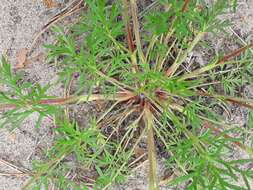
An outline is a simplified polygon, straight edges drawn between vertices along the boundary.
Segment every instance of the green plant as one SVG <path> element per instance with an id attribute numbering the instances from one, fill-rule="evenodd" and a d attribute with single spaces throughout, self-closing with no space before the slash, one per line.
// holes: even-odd
<path id="1" fill-rule="evenodd" d="M 22 80 L 22 77 L 19 75 L 15 75 L 11 70 L 11 66 L 7 62 L 6 58 L 2 56 L 0 67 L 0 83 L 1 87 L 0 96 L 0 110 L 5 109 L 5 112 L 1 115 L 0 120 L 1 121 L 0 125 L 1 127 L 10 123 L 12 128 L 18 127 L 23 120 L 29 116 L 34 113 L 38 113 L 39 115 L 37 123 L 38 127 L 43 117 L 48 117 L 56 112 L 58 108 L 55 106 L 47 104 L 46 102 L 41 99 L 46 99 L 53 98 L 46 94 L 47 89 L 48 91 L 49 86 L 42 87 L 38 84 L 33 84 Z"/>
<path id="2" fill-rule="evenodd" d="M 33 111 L 54 118 L 59 136 L 54 146 L 47 156 L 48 162 L 36 163 L 34 175 L 25 188 L 33 184 L 35 188 L 39 189 L 43 186 L 47 188 L 51 184 L 55 184 L 61 189 L 87 189 L 90 185 L 95 189 L 109 189 L 113 183 L 123 182 L 126 175 L 146 158 L 146 153 L 139 156 L 135 152 L 143 141 L 146 140 L 144 149 L 147 153 L 147 158 L 149 162 L 149 190 L 159 189 L 159 180 L 157 174 L 157 147 L 168 155 L 165 159 L 167 167 L 178 175 L 175 179 L 167 181 L 167 185 L 171 186 L 188 182 L 187 189 L 250 189 L 249 180 L 253 178 L 253 171 L 241 169 L 238 165 L 252 162 L 253 149 L 243 144 L 243 139 L 233 136 L 233 130 L 239 129 L 228 124 L 215 112 L 215 108 L 233 104 L 253 109 L 253 101 L 239 96 L 238 87 L 249 83 L 252 76 L 252 55 L 247 54 L 247 49 L 252 48 L 253 44 L 247 46 L 223 55 L 214 56 L 208 64 L 202 66 L 195 62 L 191 65 L 186 61 L 188 56 L 196 46 L 204 44 L 203 37 L 209 32 L 217 34 L 229 24 L 216 18 L 222 14 L 237 1 L 218 0 L 208 7 L 203 1 L 195 0 L 161 0 L 153 3 L 148 11 L 138 12 L 136 0 L 124 0 L 111 3 L 105 0 L 86 0 L 88 8 L 81 22 L 73 26 L 71 34 L 65 35 L 62 29 L 56 26 L 54 30 L 58 41 L 57 45 L 45 45 L 50 51 L 48 56 L 49 60 L 58 59 L 60 68 L 59 77 L 67 90 L 75 82 L 75 92 L 63 98 L 49 97 L 45 94 L 46 89 L 39 87 L 24 96 L 22 89 L 32 89 L 31 85 L 17 85 L 18 79 L 13 76 L 7 63 L 3 59 L 0 71 L 7 76 L 0 78 L 1 83 L 10 87 L 12 91 L 4 91 L 1 96 L 0 109 L 11 109 L 4 114 L 5 121 L 13 121 L 13 113 L 18 113 L 22 119 L 17 120 L 18 124 Z M 79 104 L 100 101 L 107 102 L 109 106 L 105 106 L 104 113 L 93 119 L 89 127 L 82 128 L 69 119 L 63 108 L 69 104 Z M 95 175 L 87 176 L 83 179 L 71 180 L 67 173 L 73 170 L 67 161 L 70 156 L 76 157 L 76 170 L 93 171 Z M 249 154 L 250 159 L 226 160 L 232 146 L 236 146 Z M 242 187 L 238 187 L 237 182 L 240 175 L 246 184 Z M 145 13 L 144 18 L 139 16 Z"/>

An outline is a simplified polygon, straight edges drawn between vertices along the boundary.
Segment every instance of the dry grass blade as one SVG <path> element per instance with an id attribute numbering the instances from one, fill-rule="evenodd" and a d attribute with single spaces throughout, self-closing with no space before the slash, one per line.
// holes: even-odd
<path id="1" fill-rule="evenodd" d="M 241 106 L 248 108 L 253 109 L 253 102 L 250 102 L 244 99 L 245 100 L 243 100 L 236 98 L 231 97 L 227 97 L 226 100 L 230 102 L 238 105 Z"/>
<path id="2" fill-rule="evenodd" d="M 147 153 L 144 153 L 142 154 L 133 161 L 127 166 L 132 167 L 147 155 Z M 138 165 L 138 166 L 133 169 L 133 171 L 140 167 L 140 165 L 141 165 L 147 160 L 144 161 L 139 164 Z"/>
<path id="3" fill-rule="evenodd" d="M 237 37 L 241 42 L 244 46 L 247 46 L 248 43 L 246 42 L 244 42 L 246 41 L 242 39 L 242 37 L 235 32 L 234 29 L 233 29 L 230 27 L 227 28 L 231 31 L 231 33 Z M 252 48 L 248 49 L 250 50 L 251 54 L 253 54 L 253 49 Z"/>
<path id="4" fill-rule="evenodd" d="M 100 123 L 113 109 L 122 101 L 118 101 L 116 102 L 106 111 L 101 115 L 97 121 L 97 123 Z"/>
<path id="5" fill-rule="evenodd" d="M 1 159 L 0 160 L 0 164 L 2 164 L 17 171 L 19 173 L 1 173 L 0 175 L 9 176 L 23 176 L 32 175 L 30 171 L 24 168 L 22 168 L 11 163 L 5 160 Z"/>
<path id="6" fill-rule="evenodd" d="M 30 47 L 28 52 L 31 54 L 32 51 L 36 44 L 38 40 L 41 36 L 44 33 L 55 24 L 60 21 L 69 16 L 84 8 L 85 8 L 85 4 L 80 8 L 79 8 L 83 2 L 83 0 L 79 0 L 77 5 L 76 5 L 71 9 L 68 11 L 64 10 L 58 15 L 57 15 L 51 19 L 50 20 L 43 28 L 35 37 L 33 40 L 31 47 Z M 70 4 L 72 5 L 75 3 Z"/>
<path id="7" fill-rule="evenodd" d="M 25 173 L 12 173 L 0 172 L 0 176 L 11 177 L 22 177 L 29 176 L 29 174 Z"/>

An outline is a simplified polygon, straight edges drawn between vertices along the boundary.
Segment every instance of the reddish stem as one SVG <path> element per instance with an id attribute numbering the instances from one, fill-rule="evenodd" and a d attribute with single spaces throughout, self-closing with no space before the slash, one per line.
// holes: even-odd
<path id="1" fill-rule="evenodd" d="M 73 96 L 69 96 L 71 97 L 61 98 L 47 99 L 41 100 L 37 102 L 31 102 L 33 101 L 27 102 L 27 105 L 31 105 L 35 104 L 40 105 L 61 105 L 70 104 L 76 102 L 77 102 L 84 97 L 81 96 L 77 97 Z M 119 92 L 114 96 L 113 96 L 110 98 L 103 95 L 95 94 L 94 93 L 95 98 L 93 99 L 91 99 L 91 101 L 100 100 L 100 99 L 105 100 L 113 100 L 126 101 L 134 97 L 136 95 L 131 92 L 127 91 L 121 91 L 123 92 Z M 0 104 L 0 110 L 9 109 L 13 109 L 17 107 L 16 105 L 12 104 Z"/>
<path id="2" fill-rule="evenodd" d="M 189 6 L 190 0 L 185 0 L 184 4 L 181 10 L 183 12 L 187 11 L 187 10 Z"/>
<path id="3" fill-rule="evenodd" d="M 129 50 L 133 53 L 135 49 L 134 41 L 133 40 L 132 30 L 130 26 L 130 23 L 127 23 L 126 27 L 127 35 L 127 39 Z"/>
<path id="4" fill-rule="evenodd" d="M 44 105 L 59 105 L 66 104 L 72 100 L 73 100 L 73 97 L 69 97 L 67 98 L 62 98 L 50 99 L 42 100 L 38 102 L 37 102 L 37 104 Z M 17 107 L 16 105 L 12 104 L 2 104 L 4 105 L 0 105 L 0 110 L 7 109 L 13 109 Z M 36 103 L 36 102 L 30 102 L 31 105 Z"/>
<path id="5" fill-rule="evenodd" d="M 39 104 L 45 105 L 43 104 L 49 105 L 53 105 L 54 104 L 58 105 L 61 104 L 65 104 L 67 102 L 72 100 L 74 98 L 72 97 L 66 97 L 68 98 L 63 98 L 51 99 L 43 100 L 39 101 Z"/>
<path id="6" fill-rule="evenodd" d="M 234 57 L 238 56 L 239 55 L 243 52 L 252 47 L 253 47 L 253 43 L 250 44 L 244 47 L 238 49 L 232 52 L 227 55 L 226 55 L 221 59 L 218 61 L 218 64 L 223 64 L 227 61 Z"/>
<path id="7" fill-rule="evenodd" d="M 253 109 L 253 106 L 245 102 L 242 102 L 238 100 L 228 97 L 221 97 L 224 98 L 225 101 L 230 102 L 234 104 L 248 108 Z M 201 91 L 199 91 L 198 90 L 197 95 L 202 96 L 210 97 L 215 98 L 215 96 Z"/>
<path id="8" fill-rule="evenodd" d="M 242 102 L 239 101 L 234 99 L 228 98 L 225 99 L 230 102 L 247 108 L 253 109 L 253 106 L 249 104 Z"/>
<path id="9" fill-rule="evenodd" d="M 127 37 L 128 46 L 130 51 L 130 52 L 134 52 L 135 48 L 133 37 L 132 30 L 132 26 L 131 28 L 130 22 L 128 16 L 129 16 L 128 11 L 128 0 L 123 0 L 124 6 L 124 10 L 125 8 L 123 16 L 126 18 L 124 18 L 125 22 L 125 29 L 127 33 L 126 37 Z"/>

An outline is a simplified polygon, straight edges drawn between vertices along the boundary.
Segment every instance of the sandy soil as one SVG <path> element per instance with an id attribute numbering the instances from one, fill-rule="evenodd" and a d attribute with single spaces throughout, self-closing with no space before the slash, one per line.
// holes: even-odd
<path id="1" fill-rule="evenodd" d="M 1 0 L 0 9 L 0 54 L 6 53 L 12 66 L 16 65 L 16 56 L 17 52 L 24 48 L 30 48 L 31 45 L 35 36 L 48 21 L 52 17 L 60 11 L 64 7 L 59 5 L 58 7 L 51 9 L 46 8 L 42 1 L 20 0 L 19 1 L 13 0 Z M 34 116 L 25 121 L 21 127 L 12 132 L 5 129 L 0 129 L 0 168 L 0 172 L 8 172 L 13 173 L 18 172 L 14 169 L 7 166 L 1 162 L 2 159 L 10 162 L 21 168 L 31 168 L 32 160 L 39 159 L 38 155 L 42 149 L 49 147 L 52 137 L 51 129 L 52 125 L 49 121 L 44 121 L 42 127 L 38 129 L 34 127 L 37 116 L 33 115 Z M 24 77 L 33 82 L 38 82 L 43 85 L 56 80 L 55 69 L 45 64 L 40 60 L 36 60 L 33 64 L 24 71 Z M 13 176 L 3 177 L 5 176 L 0 175 L 0 190 L 20 190 L 23 184 L 27 179 L 27 177 Z M 40 52 L 44 51 L 42 47 L 38 45 L 33 55 L 36 55 Z M 49 40 L 43 36 L 39 41 L 42 42 Z M 61 93 L 58 89 L 56 92 Z M 63 1 L 59 1 L 59 3 L 63 3 Z"/>
<path id="2" fill-rule="evenodd" d="M 1 0 L 0 7 L 0 54 L 7 53 L 11 64 L 15 66 L 16 60 L 16 53 L 23 48 L 29 48 L 33 41 L 34 36 L 40 31 L 44 24 L 46 24 L 49 18 L 50 18 L 57 13 L 67 5 L 62 4 L 54 8 L 49 9 L 44 6 L 41 0 Z M 20 190 L 27 177 L 13 176 L 2 176 L 1 172 L 17 172 L 12 168 L 8 168 L 5 164 L 1 162 L 1 159 L 6 160 L 22 168 L 31 168 L 32 160 L 39 158 L 39 154 L 43 148 L 44 149 L 50 146 L 50 143 L 53 137 L 50 129 L 52 125 L 49 121 L 44 121 L 42 127 L 38 129 L 34 127 L 35 123 L 36 115 L 24 122 L 21 128 L 17 129 L 11 133 L 5 129 L 0 129 L 0 186 L 0 190 Z M 239 35 L 246 43 L 253 39 L 253 0 L 240 0 L 238 10 L 236 14 L 232 13 L 227 17 L 231 19 L 233 24 L 229 33 L 236 38 L 235 34 Z M 25 74 L 32 81 L 41 83 L 42 85 L 56 80 L 55 75 L 55 69 L 43 62 L 43 60 L 38 60 L 34 62 L 30 68 L 26 69 Z M 142 190 L 147 189 L 147 183 L 145 180 L 143 173 L 131 178 L 127 186 L 121 186 L 116 189 L 137 189 Z M 247 114 L 245 111 L 236 108 L 231 119 L 230 120 L 242 125 L 244 125 L 247 119 Z M 34 54 L 44 51 L 42 47 L 38 45 Z M 220 48 L 223 41 L 219 39 L 219 43 L 217 48 Z M 48 39 L 42 38 L 40 45 Z M 57 90 L 57 94 L 61 94 L 61 90 Z M 237 156 L 243 156 L 239 152 Z M 63 0 L 58 2 L 63 4 Z"/>

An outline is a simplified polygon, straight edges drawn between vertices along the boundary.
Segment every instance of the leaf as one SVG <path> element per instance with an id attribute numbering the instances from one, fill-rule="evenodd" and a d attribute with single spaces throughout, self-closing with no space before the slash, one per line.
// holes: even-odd
<path id="1" fill-rule="evenodd" d="M 233 0 L 233 6 L 232 4 L 233 8 L 233 12 L 236 12 L 238 3 L 237 1 L 239 0 Z"/>
<path id="2" fill-rule="evenodd" d="M 15 69 L 20 69 L 25 67 L 25 64 L 27 60 L 27 56 L 28 50 L 26 48 L 22 48 L 24 49 L 21 49 L 17 52 L 16 57 L 16 62 Z"/>
<path id="3" fill-rule="evenodd" d="M 251 110 L 248 115 L 248 124 L 249 128 L 253 128 L 253 111 Z"/>
<path id="4" fill-rule="evenodd" d="M 52 0 L 43 0 L 44 5 L 48 8 L 51 8 L 56 7 L 56 3 Z"/>
<path id="5" fill-rule="evenodd" d="M 175 185 L 184 183 L 184 182 L 189 180 L 196 175 L 195 173 L 191 173 L 189 174 L 175 178 L 174 180 L 169 183 L 169 185 Z"/>

